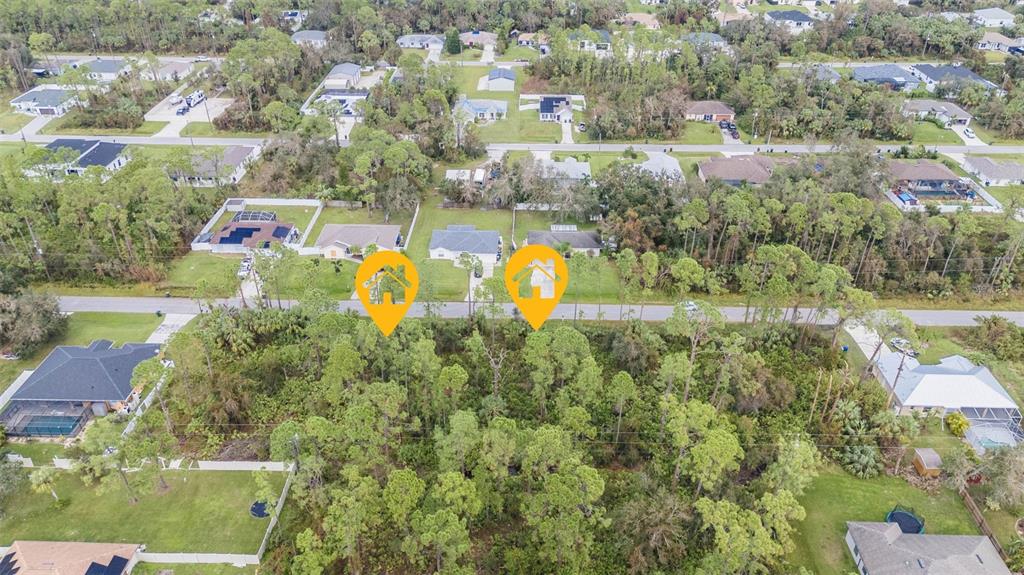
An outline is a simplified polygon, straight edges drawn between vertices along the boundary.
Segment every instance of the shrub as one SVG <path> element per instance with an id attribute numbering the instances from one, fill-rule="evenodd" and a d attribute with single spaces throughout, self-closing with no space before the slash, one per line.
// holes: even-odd
<path id="1" fill-rule="evenodd" d="M 958 412 L 947 414 L 945 421 L 951 433 L 961 438 L 965 436 L 967 430 L 971 425 L 965 416 Z"/>

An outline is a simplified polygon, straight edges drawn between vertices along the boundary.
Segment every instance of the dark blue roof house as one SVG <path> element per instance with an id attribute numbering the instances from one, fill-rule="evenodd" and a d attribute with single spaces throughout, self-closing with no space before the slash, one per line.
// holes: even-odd
<path id="1" fill-rule="evenodd" d="M 932 92 L 938 86 L 950 88 L 960 85 L 969 84 L 976 84 L 988 91 L 1001 91 L 998 86 L 969 69 L 963 66 L 920 64 L 913 67 L 915 75 L 925 82 L 927 88 Z"/>
<path id="2" fill-rule="evenodd" d="M 50 173 L 54 175 L 58 172 L 63 172 L 64 175 L 83 174 L 88 167 L 97 166 L 108 171 L 116 171 L 125 165 L 128 160 L 124 154 L 125 144 L 73 138 L 60 138 L 48 144 L 45 148 L 56 155 L 59 150 L 70 150 L 69 155 L 74 158 L 56 169 L 50 168 Z"/>
<path id="3" fill-rule="evenodd" d="M 74 436 L 88 419 L 89 414 L 104 415 L 111 410 L 130 409 L 138 398 L 132 380 L 134 369 L 139 363 L 157 356 L 160 348 L 158 344 L 128 343 L 117 349 L 109 340 L 96 340 L 87 347 L 73 346 L 57 346 L 13 394 L 7 407 L 0 415 L 0 420 L 11 436 Z"/>
<path id="4" fill-rule="evenodd" d="M 515 73 L 513 70 L 506 68 L 495 68 L 488 73 L 488 80 L 506 79 L 510 80 L 515 81 L 516 77 Z"/>

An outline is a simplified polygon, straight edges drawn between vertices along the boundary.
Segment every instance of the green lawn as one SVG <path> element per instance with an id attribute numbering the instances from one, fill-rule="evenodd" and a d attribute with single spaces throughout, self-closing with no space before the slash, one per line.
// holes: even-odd
<path id="1" fill-rule="evenodd" d="M 354 292 L 354 280 L 357 266 L 354 262 L 346 261 L 333 262 L 317 256 L 300 258 L 299 264 L 293 273 L 282 279 L 280 290 L 282 299 L 300 299 L 308 288 L 318 288 L 327 293 L 330 297 L 340 300 L 348 300 Z M 272 285 L 264 285 L 265 293 L 275 299 L 277 295 L 277 287 Z"/>
<path id="2" fill-rule="evenodd" d="M 997 187 L 989 187 L 985 189 L 1006 207 L 1010 205 L 1013 200 L 1017 201 L 1019 206 L 1024 206 L 1024 186 L 1018 185 L 1013 186 Z"/>
<path id="3" fill-rule="evenodd" d="M 973 124 L 971 127 L 975 132 L 978 138 L 987 143 L 993 146 L 1003 145 L 1014 146 L 1019 146 L 1024 145 L 1024 140 L 1016 140 L 1005 138 L 997 132 L 985 128 L 978 124 Z"/>
<path id="4" fill-rule="evenodd" d="M 277 214 L 277 221 L 294 224 L 299 230 L 301 235 L 311 223 L 313 216 L 317 210 L 317 206 L 294 206 L 260 205 L 252 204 L 245 209 L 273 212 Z M 225 211 L 210 230 L 215 231 L 230 222 L 232 218 L 236 215 L 235 212 Z"/>
<path id="5" fill-rule="evenodd" d="M 412 218 L 412 212 L 397 214 L 392 214 L 389 221 L 385 222 L 385 212 L 381 210 L 374 210 L 369 213 L 364 209 L 325 208 L 313 225 L 313 228 L 307 239 L 306 246 L 313 246 L 326 224 L 383 224 L 387 223 L 401 226 L 403 236 L 408 233 L 408 229 Z"/>
<path id="6" fill-rule="evenodd" d="M 124 489 L 116 488 L 102 494 L 87 486 L 73 473 L 65 473 L 57 480 L 56 493 L 70 502 L 66 508 L 54 510 L 51 495 L 32 493 L 27 489 L 13 497 L 4 517 L 0 519 L 0 545 L 7 545 L 16 540 L 61 540 L 118 543 L 122 542 L 145 543 L 149 552 L 193 552 L 256 553 L 270 518 L 256 519 L 249 514 L 249 507 L 255 499 L 256 486 L 251 474 L 243 472 L 168 472 L 164 474 L 171 488 L 162 494 L 157 490 L 141 496 L 138 504 L 130 505 Z M 279 490 L 283 486 L 285 475 L 278 473 L 269 476 Z"/>
<path id="7" fill-rule="evenodd" d="M 963 142 L 959 136 L 951 130 L 941 128 L 931 122 L 925 121 L 919 121 L 914 124 L 912 144 L 916 145 L 921 144 L 938 144 L 961 145 Z"/>
<path id="8" fill-rule="evenodd" d="M 73 122 L 76 112 L 72 111 L 65 115 L 52 120 L 39 130 L 39 134 L 52 135 L 102 135 L 107 136 L 130 135 L 137 135 L 146 136 L 154 134 L 166 126 L 169 122 L 144 121 L 139 127 L 132 129 L 110 128 L 78 128 L 64 127 Z"/>
<path id="9" fill-rule="evenodd" d="M 108 339 L 118 344 L 144 342 L 163 320 L 153 314 L 90 312 L 76 312 L 70 316 L 67 330 L 63 337 L 49 343 L 32 356 L 15 361 L 0 360 L 0 391 L 5 390 L 22 371 L 35 368 L 56 345 L 86 345 L 97 339 Z"/>
<path id="10" fill-rule="evenodd" d="M 32 116 L 11 111 L 0 112 L 0 134 L 12 134 L 18 131 L 32 120 Z"/>
<path id="11" fill-rule="evenodd" d="M 470 98 L 501 100 L 508 102 L 508 114 L 505 119 L 477 125 L 478 134 L 486 142 L 541 142 L 548 143 L 561 141 L 561 128 L 556 122 L 540 122 L 537 110 L 519 110 L 519 91 L 526 78 L 525 70 L 516 68 L 516 90 L 510 93 L 506 92 L 478 91 L 477 86 L 479 79 L 488 73 L 489 69 L 485 67 L 461 67 L 453 66 L 453 71 L 460 94 L 465 94 Z"/>
<path id="12" fill-rule="evenodd" d="M 886 476 L 866 480 L 858 479 L 839 469 L 830 468 L 823 471 L 800 500 L 807 513 L 806 519 L 796 525 L 795 550 L 790 557 L 791 564 L 811 569 L 816 575 L 844 575 L 855 572 L 855 567 L 844 541 L 847 521 L 884 521 L 885 515 L 897 504 L 912 508 L 925 520 L 926 532 L 936 534 L 979 534 L 977 528 L 959 497 L 951 490 L 943 489 L 934 496 L 912 486 L 902 479 Z"/>
<path id="13" fill-rule="evenodd" d="M 258 571 L 258 566 L 235 567 L 227 564 L 198 564 L 194 565 L 184 564 L 161 564 L 147 563 L 138 563 L 132 571 L 133 575 L 255 575 Z"/>
<path id="14" fill-rule="evenodd" d="M 697 178 L 697 167 L 700 162 L 711 157 L 719 157 L 722 155 L 717 153 L 711 154 L 706 154 L 684 153 L 674 152 L 669 154 L 674 157 L 679 161 L 680 167 L 685 177 L 689 180 Z"/>
<path id="15" fill-rule="evenodd" d="M 10 156 L 20 155 L 24 150 L 26 146 L 25 144 L 15 143 L 0 143 L 0 159 Z"/>
<path id="16" fill-rule="evenodd" d="M 73 285 L 56 283 L 46 284 L 37 284 L 37 289 L 61 295 L 144 297 L 160 297 L 169 293 L 174 297 L 192 297 L 199 280 L 205 278 L 208 283 L 209 296 L 218 297 L 230 297 L 236 292 L 238 281 L 236 274 L 242 255 L 215 255 L 208 252 L 190 252 L 184 256 L 176 259 L 171 263 L 164 280 L 156 283 L 148 282 L 125 284 L 77 284 Z"/>
<path id="17" fill-rule="evenodd" d="M 223 131 L 216 129 L 214 125 L 210 122 L 189 122 L 180 132 L 180 136 L 209 137 L 226 137 L 249 138 L 266 138 L 270 133 L 262 132 L 245 132 Z"/>
<path id="18" fill-rule="evenodd" d="M 496 57 L 496 61 L 507 62 L 523 60 L 533 61 L 539 57 L 539 52 L 535 49 L 524 46 L 514 45 L 516 46 L 511 46 L 502 54 Z"/>
<path id="19" fill-rule="evenodd" d="M 704 122 L 686 121 L 684 131 L 681 137 L 668 140 L 657 139 L 653 140 L 644 139 L 642 142 L 638 140 L 599 140 L 589 131 L 583 134 L 575 134 L 576 141 L 580 143 L 598 143 L 602 141 L 606 143 L 654 143 L 698 145 L 723 145 L 723 138 L 717 124 Z"/>
<path id="20" fill-rule="evenodd" d="M 552 159 L 558 161 L 564 161 L 567 157 L 572 157 L 581 162 L 590 162 L 592 175 L 597 176 L 604 173 L 614 162 L 618 162 L 634 164 L 642 163 L 647 160 L 647 154 L 640 152 L 637 153 L 637 158 L 628 158 L 617 152 L 577 152 L 575 153 L 552 153 Z"/>
<path id="21" fill-rule="evenodd" d="M 483 53 L 483 50 L 472 48 L 467 48 L 462 50 L 459 54 L 449 54 L 443 49 L 441 53 L 441 60 L 444 61 L 456 62 L 471 61 L 479 61 Z"/>
<path id="22" fill-rule="evenodd" d="M 552 224 L 567 224 L 576 225 L 578 230 L 592 230 L 597 228 L 596 223 L 580 221 L 573 218 L 568 218 L 560 220 L 552 213 L 536 211 L 524 211 L 520 210 L 515 212 L 515 221 L 514 238 L 516 246 L 522 246 L 530 230 L 549 230 Z"/>
<path id="23" fill-rule="evenodd" d="M 510 210 L 481 209 L 446 209 L 439 207 L 440 198 L 433 196 L 422 202 L 415 229 L 407 241 L 406 254 L 416 265 L 421 277 L 421 287 L 427 282 L 431 283 L 431 298 L 438 300 L 460 300 L 466 298 L 468 287 L 468 272 L 446 261 L 440 260 L 429 260 L 429 244 L 432 231 L 436 229 L 443 229 L 452 224 L 471 224 L 482 230 L 498 230 L 506 246 L 503 258 L 507 258 L 512 234 L 512 219 Z M 495 273 L 502 273 L 500 266 Z"/>
<path id="24" fill-rule="evenodd" d="M 33 441 L 26 443 L 9 443 L 4 446 L 4 450 L 8 450 L 16 454 L 32 459 L 35 465 L 50 463 L 55 456 L 61 457 L 66 453 L 64 448 L 60 443 L 56 443 L 37 441 Z"/>

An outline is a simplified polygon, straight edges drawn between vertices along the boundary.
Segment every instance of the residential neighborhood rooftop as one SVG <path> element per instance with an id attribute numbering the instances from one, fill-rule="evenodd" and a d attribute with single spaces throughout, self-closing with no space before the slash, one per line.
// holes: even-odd
<path id="1" fill-rule="evenodd" d="M 962 65 L 942 65 L 920 64 L 913 67 L 919 73 L 934 82 L 943 83 L 961 81 L 975 83 L 993 89 L 998 88 L 995 84 Z"/>
<path id="2" fill-rule="evenodd" d="M 39 541 L 15 541 L 3 556 L 0 556 L 0 573 L 7 575 L 120 575 L 125 573 L 141 546 L 137 544 Z"/>
<path id="3" fill-rule="evenodd" d="M 791 22 L 808 23 L 813 22 L 813 19 L 805 13 L 797 10 L 774 10 L 766 12 L 766 16 L 772 20 L 779 21 Z"/>
<path id="4" fill-rule="evenodd" d="M 515 72 L 509 68 L 494 68 L 488 72 L 488 80 L 504 79 L 515 80 L 516 76 Z"/>
<path id="5" fill-rule="evenodd" d="M 977 171 L 984 179 L 991 180 L 1002 180 L 1017 181 L 1024 180 L 1024 164 L 1018 162 L 1005 160 L 995 160 L 987 157 L 977 156 L 966 156 L 965 163 L 970 167 Z"/>
<path id="6" fill-rule="evenodd" d="M 301 30 L 292 34 L 291 38 L 293 42 L 326 42 L 327 34 L 325 31 L 313 30 Z"/>
<path id="7" fill-rule="evenodd" d="M 928 99 L 909 99 L 904 102 L 903 107 L 904 111 L 919 113 L 942 114 L 952 119 L 971 119 L 972 115 L 962 108 L 953 102 Z"/>
<path id="8" fill-rule="evenodd" d="M 69 89 L 53 87 L 37 87 L 14 98 L 11 102 L 13 104 L 24 102 L 33 102 L 42 107 L 58 106 L 73 97 L 75 97 L 75 93 Z"/>
<path id="9" fill-rule="evenodd" d="M 444 230 L 436 229 L 432 231 L 429 250 L 444 249 L 456 254 L 465 252 L 470 254 L 495 253 L 500 247 L 500 233 L 494 230 L 478 230 L 472 225 L 450 225 Z"/>
<path id="10" fill-rule="evenodd" d="M 987 575 L 1010 575 L 1010 571 L 1005 565 L 989 539 L 983 536 L 927 534 L 904 534 L 898 524 L 877 522 L 847 522 L 848 533 L 863 563 L 865 573 L 872 575 L 952 575 L 956 574 Z"/>
<path id="11" fill-rule="evenodd" d="M 323 248 L 335 245 L 344 247 L 353 246 L 364 247 L 372 244 L 388 249 L 393 248 L 397 245 L 397 241 L 401 234 L 401 227 L 397 225 L 379 224 L 327 224 L 323 228 L 315 243 L 317 247 Z"/>
<path id="12" fill-rule="evenodd" d="M 600 250 L 602 246 L 599 233 L 592 231 L 564 231 L 530 230 L 527 234 L 527 245 L 543 245 L 554 248 L 566 245 L 573 249 L 588 250 Z"/>
<path id="13" fill-rule="evenodd" d="M 882 64 L 878 65 L 862 66 L 853 69 L 853 76 L 855 80 L 868 82 L 893 81 L 903 83 L 912 79 L 912 75 L 908 70 L 894 64 Z"/>
<path id="14" fill-rule="evenodd" d="M 915 357 L 904 357 L 902 353 L 883 354 L 878 361 L 879 372 L 891 388 L 895 382 L 895 395 L 903 406 L 940 406 L 950 408 L 976 407 L 981 408 L 1017 408 L 1016 404 L 988 368 L 975 364 L 963 356 L 955 355 L 943 358 L 935 365 L 921 364 Z"/>
<path id="15" fill-rule="evenodd" d="M 72 346 L 57 346 L 42 362 L 14 395 L 11 401 L 121 401 L 132 393 L 132 372 L 140 362 L 155 357 L 161 347 L 156 344 L 127 343 L 116 349 L 109 340 L 96 340 L 86 347 Z"/>
<path id="16" fill-rule="evenodd" d="M 959 180 L 960 178 L 957 174 L 940 162 L 929 160 L 918 160 L 909 162 L 896 160 L 889 160 L 888 165 L 890 174 L 895 181 L 914 181 Z"/>

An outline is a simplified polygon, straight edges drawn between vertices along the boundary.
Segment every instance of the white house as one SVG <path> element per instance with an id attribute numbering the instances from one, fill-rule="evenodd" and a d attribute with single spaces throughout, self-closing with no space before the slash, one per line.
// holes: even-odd
<path id="1" fill-rule="evenodd" d="M 965 160 L 965 166 L 968 172 L 976 176 L 987 186 L 1004 186 L 1024 184 L 1024 164 L 1011 161 L 997 161 L 990 158 L 968 155 Z"/>
<path id="2" fill-rule="evenodd" d="M 397 44 L 402 48 L 413 49 L 425 49 L 429 50 L 442 48 L 444 44 L 444 40 L 440 36 L 425 34 L 412 34 L 400 36 L 397 40 Z"/>
<path id="3" fill-rule="evenodd" d="M 487 80 L 487 91 L 513 92 L 515 89 L 516 75 L 513 70 L 506 68 L 495 68 L 488 73 Z"/>
<path id="4" fill-rule="evenodd" d="M 1007 575 L 1011 573 L 988 537 L 980 535 L 952 535 L 925 533 L 905 533 L 897 522 L 858 522 L 848 521 L 845 541 L 859 573 L 863 575 L 959 574 L 968 575 Z"/>
<path id="5" fill-rule="evenodd" d="M 1002 95 L 1006 92 L 992 82 L 982 77 L 965 66 L 944 64 L 943 65 L 919 64 L 911 67 L 912 74 L 924 82 L 927 90 L 932 92 L 941 87 L 952 93 L 957 93 L 962 86 L 969 84 L 974 84 L 981 87 L 986 91 Z"/>
<path id="6" fill-rule="evenodd" d="M 1020 39 L 1012 39 L 998 32 L 992 31 L 985 31 L 977 46 L 978 50 L 1009 52 L 1011 48 L 1017 48 L 1024 46 L 1024 42 Z"/>
<path id="7" fill-rule="evenodd" d="M 949 128 L 954 125 L 968 126 L 972 119 L 972 115 L 953 102 L 924 99 L 911 99 L 905 101 L 901 109 L 903 115 L 920 119 L 935 118 L 943 123 L 945 128 Z"/>
<path id="8" fill-rule="evenodd" d="M 361 67 L 355 63 L 346 62 L 334 66 L 328 73 L 323 82 L 324 88 L 329 89 L 345 89 L 354 88 L 359 81 L 361 76 Z"/>
<path id="9" fill-rule="evenodd" d="M 539 106 L 539 121 L 546 122 L 571 123 L 573 119 L 573 109 L 571 99 L 565 96 L 546 96 L 541 98 Z"/>
<path id="10" fill-rule="evenodd" d="M 467 119 L 487 121 L 504 119 L 507 115 L 508 102 L 504 100 L 480 99 L 470 99 L 462 96 L 455 106 L 453 112 L 462 111 Z"/>
<path id="11" fill-rule="evenodd" d="M 103 82 L 110 82 L 128 73 L 131 68 L 125 59 L 119 58 L 98 58 L 82 60 L 73 64 L 72 67 L 77 69 L 84 67 L 88 70 L 88 76 L 95 80 Z"/>
<path id="12" fill-rule="evenodd" d="M 994 7 L 975 10 L 972 15 L 972 19 L 977 25 L 988 28 L 997 28 L 1010 27 L 1014 25 L 1014 15 L 1011 13 L 1001 8 Z"/>
<path id="13" fill-rule="evenodd" d="M 474 256 L 484 263 L 494 263 L 500 261 L 501 253 L 502 239 L 499 232 L 494 230 L 477 230 L 474 225 L 450 225 L 444 230 L 433 229 L 429 246 L 429 254 L 431 259 L 444 259 L 458 263 L 460 256 L 464 253 Z"/>
<path id="14" fill-rule="evenodd" d="M 544 245 L 556 250 L 566 246 L 571 253 L 580 253 L 592 257 L 599 256 L 603 247 L 599 233 L 592 231 L 578 231 L 574 225 L 552 225 L 550 230 L 532 230 L 528 231 L 525 245 Z"/>
<path id="15" fill-rule="evenodd" d="M 36 116 L 61 116 L 68 112 L 71 108 L 79 104 L 79 100 L 74 90 L 50 85 L 40 85 L 22 94 L 10 101 L 11 106 L 18 112 Z"/>
<path id="16" fill-rule="evenodd" d="M 326 224 L 320 234 L 315 244 L 325 259 L 340 259 L 364 254 L 366 247 L 373 245 L 379 250 L 388 250 L 393 251 L 401 244 L 401 227 L 396 225 L 348 224 Z"/>
<path id="17" fill-rule="evenodd" d="M 238 184 L 245 175 L 249 166 L 255 161 L 259 154 L 259 148 L 251 146 L 226 146 L 217 158 L 204 154 L 197 154 L 191 158 L 192 169 L 188 171 L 177 171 L 170 176 L 176 181 L 184 181 L 194 187 L 214 187 L 220 185 Z"/>
<path id="18" fill-rule="evenodd" d="M 326 47 L 327 43 L 327 33 L 323 31 L 311 30 L 301 30 L 292 34 L 291 41 L 300 46 L 318 49 Z"/>
<path id="19" fill-rule="evenodd" d="M 157 69 L 155 75 L 152 69 L 147 65 L 143 64 L 141 74 L 142 78 L 148 80 L 158 80 L 170 82 L 175 82 L 180 80 L 191 74 L 194 68 L 194 64 L 190 61 L 169 61 L 160 65 Z"/>
<path id="20" fill-rule="evenodd" d="M 778 10 L 765 13 L 768 20 L 784 27 L 792 34 L 799 34 L 813 27 L 814 20 L 809 16 L 803 12 L 796 10 Z"/>
<path id="21" fill-rule="evenodd" d="M 497 35 L 492 32 L 477 30 L 473 30 L 458 34 L 462 44 L 469 47 L 481 48 L 485 46 L 495 46 L 497 43 Z"/>
<path id="22" fill-rule="evenodd" d="M 876 363 L 880 379 L 892 395 L 894 409 L 901 414 L 937 409 L 946 413 L 960 412 L 972 423 L 967 438 L 978 452 L 999 444 L 1014 445 L 1024 437 L 1021 427 L 1021 414 L 1018 406 L 987 367 L 976 365 L 963 356 L 955 355 L 942 358 L 936 365 L 923 365 L 915 358 L 902 353 L 883 352 Z"/>
<path id="23" fill-rule="evenodd" d="M 568 157 L 561 161 L 557 161 L 549 159 L 541 159 L 537 160 L 536 164 L 540 172 L 541 177 L 552 180 L 562 184 L 567 185 L 588 180 L 592 178 L 590 162 L 580 161 L 573 157 Z"/>

